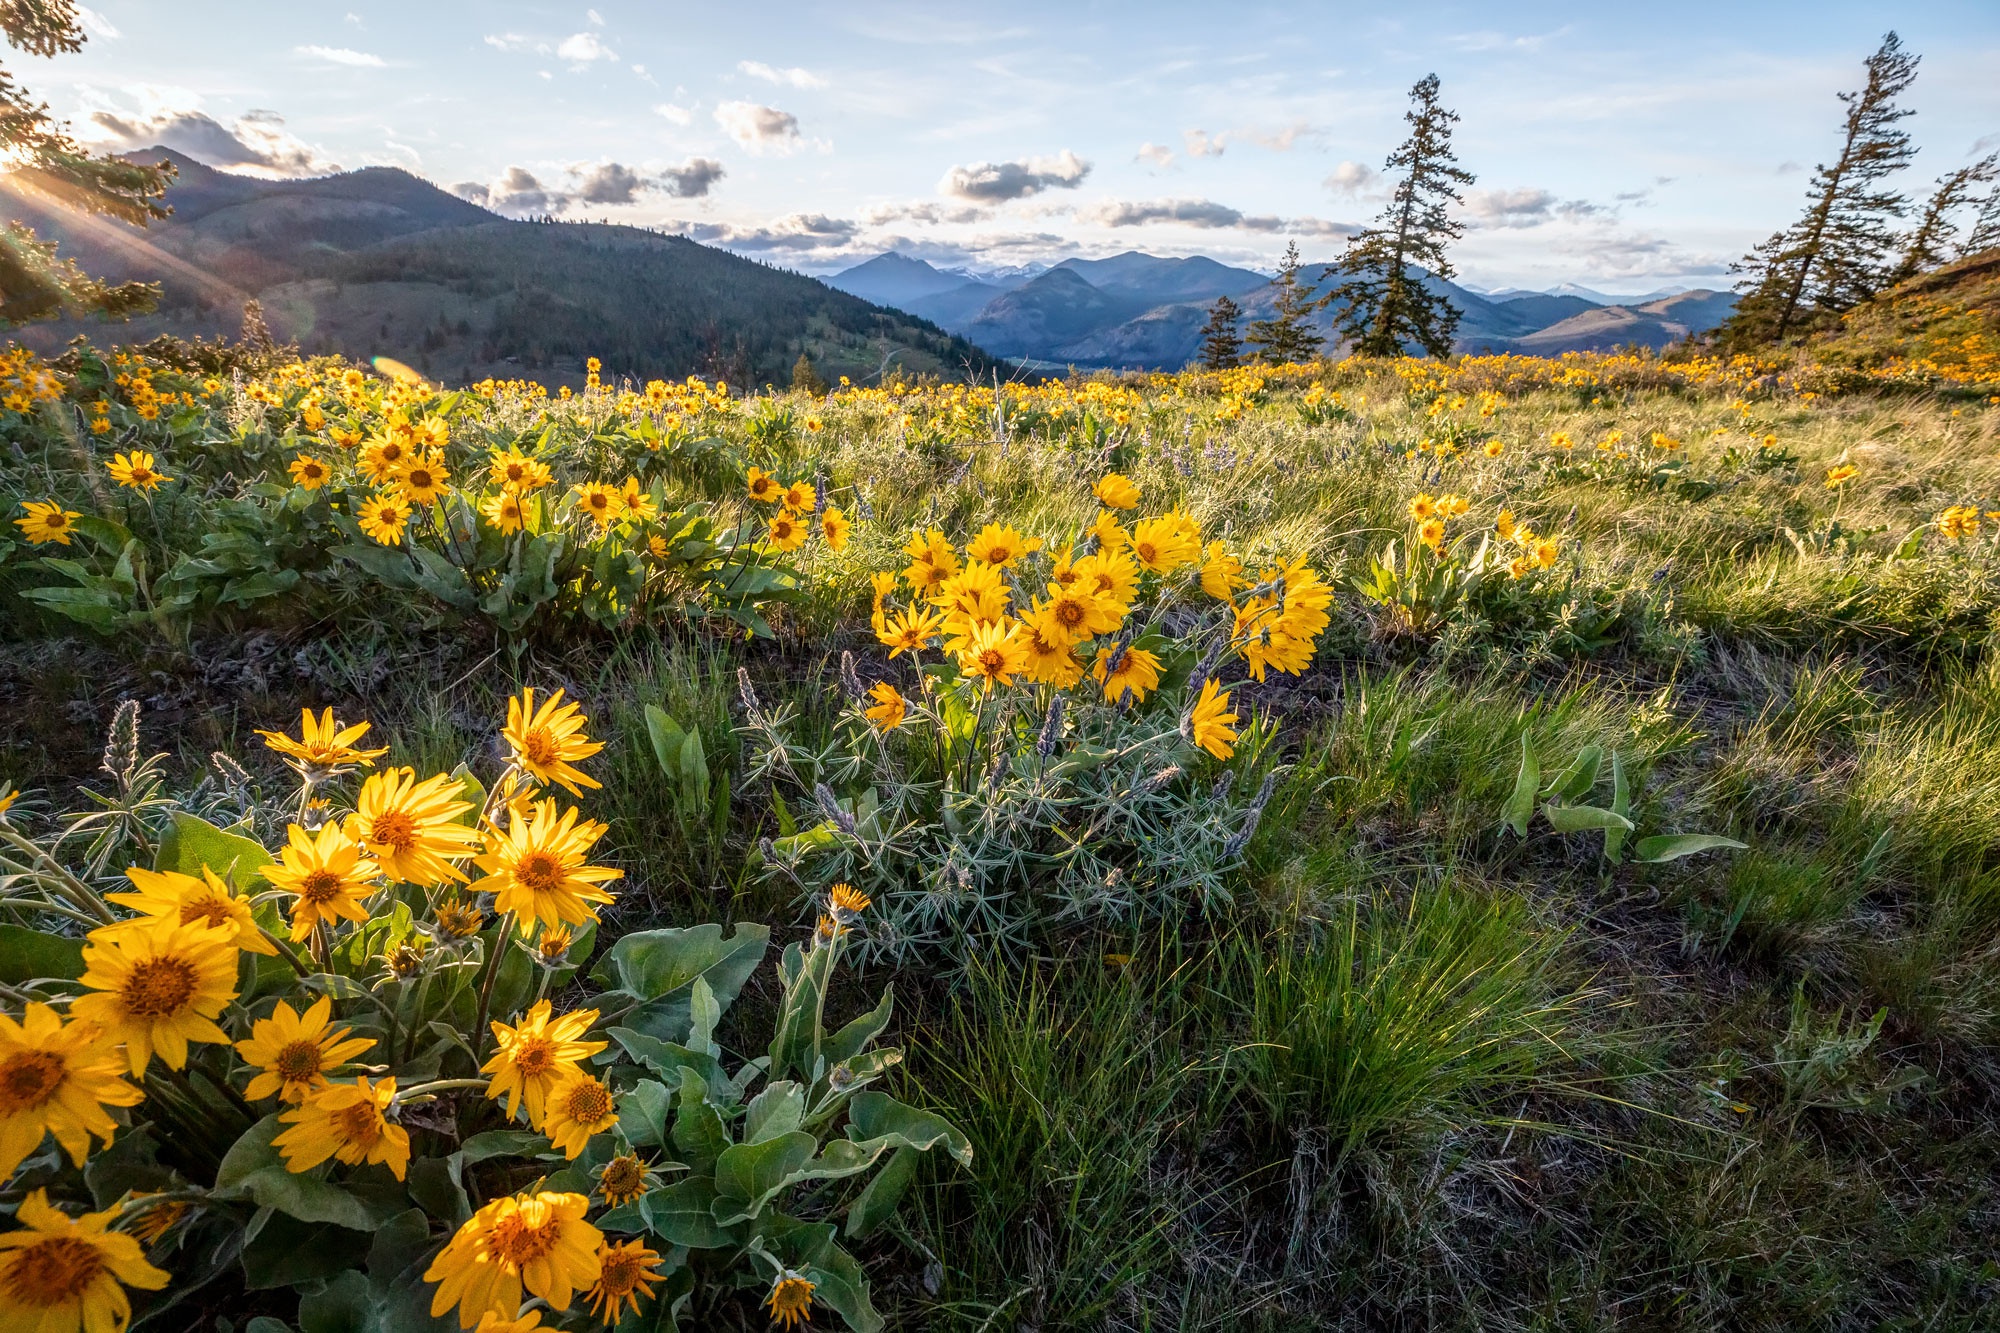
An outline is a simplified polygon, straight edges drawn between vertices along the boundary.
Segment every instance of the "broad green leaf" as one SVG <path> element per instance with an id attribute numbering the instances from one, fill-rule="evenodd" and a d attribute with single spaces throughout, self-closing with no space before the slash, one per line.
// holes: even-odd
<path id="1" fill-rule="evenodd" d="M 1637 840 L 1634 844 L 1635 861 L 1641 863 L 1661 863 L 1709 850 L 1726 849 L 1739 850 L 1748 847 L 1744 842 L 1718 835 L 1698 834 L 1672 834 L 1648 837 Z"/>
<path id="2" fill-rule="evenodd" d="M 677 1110 L 671 1137 L 673 1143 L 691 1167 L 698 1171 L 708 1171 L 732 1143 L 727 1130 L 715 1108 L 706 1099 L 706 1084 L 694 1070 L 683 1068 L 681 1072 Z"/>
<path id="3" fill-rule="evenodd" d="M 457 1154 L 465 1164 L 470 1165 L 496 1157 L 532 1157 L 551 1152 L 551 1146 L 546 1137 L 538 1133 L 514 1130 L 495 1130 L 481 1133 L 464 1140 Z"/>
<path id="4" fill-rule="evenodd" d="M 1542 812 L 1556 832 L 1564 834 L 1605 829 L 1631 830 L 1632 824 L 1628 819 L 1611 811 L 1598 807 L 1578 805 L 1571 806 L 1543 805 Z"/>
<path id="5" fill-rule="evenodd" d="M 1611 756 L 1612 766 L 1613 796 L 1611 807 L 1612 812 L 1629 820 L 1631 813 L 1631 801 L 1628 781 L 1619 753 L 1614 749 Z M 1612 828 L 1605 831 L 1605 859 L 1614 865 L 1620 861 L 1628 830 Z"/>
<path id="6" fill-rule="evenodd" d="M 681 765 L 681 749 L 688 733 L 669 715 L 656 705 L 648 703 L 643 711 L 649 736 L 656 759 L 663 774 L 671 778 L 678 778 Z"/>
<path id="7" fill-rule="evenodd" d="M 621 1097 L 619 1104 L 619 1125 L 627 1140 L 637 1147 L 663 1146 L 667 1141 L 667 1121 L 672 1099 L 665 1085 L 655 1080 L 642 1080 Z"/>
<path id="8" fill-rule="evenodd" d="M 918 1150 L 900 1146 L 848 1207 L 845 1233 L 851 1238 L 864 1238 L 892 1216 L 913 1178 L 919 1159 Z"/>
<path id="9" fill-rule="evenodd" d="M 1526 731 L 1521 736 L 1521 758 L 1514 786 L 1503 813 L 1503 829 L 1510 829 L 1520 836 L 1526 836 L 1540 786 L 1539 766 Z"/>
<path id="10" fill-rule="evenodd" d="M 1601 746 L 1585 746 L 1578 754 L 1575 760 L 1554 779 L 1543 793 L 1545 800 L 1559 804 L 1567 804 L 1579 801 L 1590 793 L 1597 783 L 1602 757 Z"/>
<path id="11" fill-rule="evenodd" d="M 813 1156 L 817 1143 L 812 1134 L 797 1130 L 759 1143 L 736 1144 L 722 1153 L 715 1163 L 714 1176 L 717 1200 L 714 1206 L 717 1223 L 724 1226 L 755 1218 L 773 1197 L 796 1178 Z"/>
<path id="12" fill-rule="evenodd" d="M 805 1107 L 804 1091 L 797 1082 L 782 1080 L 767 1085 L 748 1105 L 742 1129 L 744 1143 L 759 1143 L 798 1130 L 803 1122 Z"/>
<path id="13" fill-rule="evenodd" d="M 249 838 L 226 831 L 181 810 L 172 815 L 172 824 L 161 839 L 154 869 L 198 876 L 204 866 L 241 890 L 262 879 L 261 868 L 274 860 L 261 844 Z"/>
<path id="14" fill-rule="evenodd" d="M 0 982 L 17 986 L 36 979 L 55 979 L 74 980 L 82 976 L 84 969 L 82 961 L 83 940 L 30 929 L 7 923 L 0 923 Z"/>
<path id="15" fill-rule="evenodd" d="M 868 1091 L 856 1095 L 849 1107 L 848 1137 L 858 1142 L 892 1135 L 901 1145 L 925 1151 L 942 1143 L 950 1155 L 962 1165 L 969 1166 L 972 1160 L 972 1148 L 965 1136 L 941 1117 L 909 1106 L 884 1093 Z"/>
<path id="16" fill-rule="evenodd" d="M 879 1333 L 885 1323 L 872 1305 L 869 1285 L 859 1263 L 844 1250 L 834 1247 L 829 1255 L 818 1264 L 809 1265 L 805 1271 L 807 1278 L 815 1283 L 814 1298 L 835 1310 L 855 1333 Z"/>
<path id="17" fill-rule="evenodd" d="M 719 925 L 711 923 L 687 929 L 664 929 L 627 934 L 614 943 L 591 973 L 601 986 L 618 988 L 646 1003 L 626 1017 L 627 1026 L 667 1041 L 682 1041 L 688 1036 L 693 982 L 705 978 L 720 1009 L 725 1012 L 762 959 L 770 935 L 768 926 L 741 922 L 727 939 Z"/>
<path id="18" fill-rule="evenodd" d="M 714 1183 L 706 1177 L 694 1176 L 645 1194 L 636 1203 L 647 1229 L 672 1244 L 698 1249 L 714 1248 L 730 1243 L 731 1234 L 717 1223 L 714 1215 L 717 1199 Z"/>
<path id="19" fill-rule="evenodd" d="M 688 1044 L 692 1049 L 714 1055 L 719 1053 L 713 1042 L 713 1034 L 721 1016 L 721 1009 L 707 980 L 697 976 L 690 989 L 690 1028 Z"/>
<path id="20" fill-rule="evenodd" d="M 305 1223 L 327 1223 L 358 1231 L 369 1231 L 386 1218 L 347 1190 L 315 1175 L 290 1173 L 272 1142 L 283 1129 L 275 1113 L 256 1123 L 229 1149 L 218 1171 L 215 1187 L 217 1193 L 248 1199 Z"/>
<path id="21" fill-rule="evenodd" d="M 891 988 L 885 988 L 882 998 L 875 1009 L 849 1022 L 823 1044 L 822 1053 L 829 1067 L 848 1061 L 859 1055 L 886 1027 L 893 1014 L 893 994 Z"/>

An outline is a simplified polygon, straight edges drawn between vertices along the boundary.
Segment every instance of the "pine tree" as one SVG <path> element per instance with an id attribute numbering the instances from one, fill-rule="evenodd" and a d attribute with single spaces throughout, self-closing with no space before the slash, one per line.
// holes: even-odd
<path id="1" fill-rule="evenodd" d="M 1237 368 L 1242 362 L 1242 342 L 1237 331 L 1242 312 L 1238 304 L 1226 295 L 1218 298 L 1209 310 L 1207 322 L 1201 331 L 1202 341 L 1199 363 L 1206 370 L 1222 370 Z"/>
<path id="2" fill-rule="evenodd" d="M 802 351 L 792 369 L 791 376 L 791 388 L 805 392 L 814 397 L 823 397 L 828 391 L 828 386 L 823 378 L 818 372 L 808 353 Z"/>
<path id="3" fill-rule="evenodd" d="M 1916 151 L 1899 123 L 1912 113 L 1895 102 L 1915 79 L 1919 57 L 1905 52 L 1893 30 L 1866 63 L 1868 77 L 1863 91 L 1838 94 L 1847 109 L 1841 153 L 1832 164 L 1817 167 L 1806 212 L 1796 223 L 1772 236 L 1734 267 L 1747 275 L 1738 288 L 1747 293 L 1719 334 L 1724 344 L 1738 347 L 1782 341 L 1826 322 L 1880 290 L 1893 275 L 1899 233 L 1892 223 L 1906 212 L 1909 201 L 1884 183 L 1908 164 Z"/>
<path id="4" fill-rule="evenodd" d="M 1272 283 L 1277 290 L 1272 319 L 1251 322 L 1244 341 L 1255 349 L 1254 358 L 1264 363 L 1278 364 L 1308 361 L 1319 355 L 1326 339 L 1307 322 L 1318 303 L 1298 277 L 1301 263 L 1296 242 L 1289 242 Z"/>
<path id="5" fill-rule="evenodd" d="M 1909 235 L 1902 260 L 1891 277 L 1891 283 L 1900 282 L 1946 263 L 1949 257 L 1948 246 L 1957 229 L 1957 211 L 1970 201 L 1975 187 L 1993 181 L 2000 172 L 2000 154 L 1990 154 L 1984 158 L 1940 177 L 1915 229 Z"/>
<path id="6" fill-rule="evenodd" d="M 1444 295 L 1425 284 L 1418 268 L 1443 281 L 1456 275 L 1446 255 L 1446 244 L 1461 237 L 1464 226 L 1449 215 L 1448 206 L 1461 202 L 1459 187 L 1471 184 L 1477 177 L 1459 167 L 1451 148 L 1452 127 L 1460 118 L 1439 103 L 1439 80 L 1434 73 L 1419 81 L 1411 90 L 1410 135 L 1385 163 L 1388 172 L 1401 172 L 1390 203 L 1375 225 L 1351 239 L 1339 262 L 1330 271 L 1346 278 L 1319 299 L 1340 308 L 1334 324 L 1359 355 L 1399 356 L 1412 344 L 1433 357 L 1448 356 L 1461 314 Z"/>
<path id="7" fill-rule="evenodd" d="M 1965 239 L 1959 247 L 1956 257 L 1963 258 L 1991 249 L 2000 248 L 2000 187 L 1988 193 L 1979 209 Z"/>
<path id="8" fill-rule="evenodd" d="M 33 102 L 8 71 L 0 67 L 0 150 L 15 164 L 5 182 L 9 189 L 38 195 L 78 212 L 108 215 L 140 226 L 168 215 L 159 201 L 174 173 L 170 164 L 147 166 L 87 153 L 49 115 L 46 105 Z M 17 325 L 66 313 L 124 318 L 153 308 L 159 294 L 157 285 L 133 282 L 110 286 L 89 277 L 71 261 L 57 258 L 55 243 L 40 240 L 26 225 L 9 221 L 0 231 L 0 325 Z M 0 31 L 13 47 L 31 56 L 48 57 L 80 50 L 84 39 L 73 0 L 0 0 Z"/>

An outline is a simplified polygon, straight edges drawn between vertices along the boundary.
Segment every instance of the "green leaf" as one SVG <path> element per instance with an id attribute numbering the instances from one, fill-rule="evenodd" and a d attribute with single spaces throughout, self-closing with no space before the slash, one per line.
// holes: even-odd
<path id="1" fill-rule="evenodd" d="M 644 715 L 649 736 L 656 759 L 663 774 L 671 778 L 677 778 L 681 768 L 681 750 L 688 734 L 673 718 L 656 705 L 650 703 L 645 706 Z"/>
<path id="2" fill-rule="evenodd" d="M 248 1289 L 267 1290 L 333 1278 L 359 1266 L 364 1261 L 371 1241 L 368 1233 L 325 1223 L 305 1223 L 276 1212 L 261 1213 L 262 1225 L 252 1222 L 239 1258 Z"/>
<path id="3" fill-rule="evenodd" d="M 671 1106 L 671 1096 L 664 1084 L 654 1080 L 643 1080 L 622 1096 L 619 1105 L 619 1128 L 634 1147 L 664 1146 L 667 1141 L 667 1119 Z"/>
<path id="4" fill-rule="evenodd" d="M 823 1044 L 822 1053 L 830 1068 L 858 1056 L 885 1029 L 893 1014 L 893 996 L 891 988 L 885 988 L 882 998 L 875 1009 L 849 1022 Z"/>
<path id="5" fill-rule="evenodd" d="M 550 1144 L 546 1137 L 538 1133 L 513 1130 L 496 1130 L 477 1134 L 464 1141 L 456 1155 L 468 1166 L 495 1157 L 531 1157 L 550 1152 Z"/>
<path id="6" fill-rule="evenodd" d="M 741 1132 L 745 1143 L 758 1143 L 796 1131 L 803 1122 L 805 1110 L 804 1091 L 798 1083 L 788 1080 L 770 1083 L 748 1104 Z"/>
<path id="7" fill-rule="evenodd" d="M 698 976 L 692 984 L 690 992 L 690 1026 L 688 1044 L 691 1049 L 715 1055 L 719 1052 L 713 1042 L 713 1034 L 721 1016 L 721 1009 L 707 980 Z"/>
<path id="8" fill-rule="evenodd" d="M 884 1093 L 868 1090 L 856 1095 L 849 1107 L 848 1138 L 859 1141 L 888 1137 L 898 1145 L 924 1150 L 943 1144 L 950 1156 L 966 1167 L 972 1162 L 972 1147 L 964 1135 L 941 1117 L 909 1106 Z"/>
<path id="9" fill-rule="evenodd" d="M 1741 850 L 1748 846 L 1743 842 L 1719 835 L 1699 834 L 1672 834 L 1655 836 L 1639 839 L 1634 845 L 1635 861 L 1641 863 L 1662 863 L 1704 851 L 1722 849 Z"/>
<path id="10" fill-rule="evenodd" d="M 1619 753 L 1614 749 L 1611 756 L 1612 766 L 1613 797 L 1611 807 L 1612 812 L 1629 820 L 1631 813 L 1631 801 L 1628 781 Z M 1605 846 L 1604 853 L 1606 860 L 1614 865 L 1620 861 L 1625 841 L 1629 830 L 1612 828 L 1605 831 Z"/>
<path id="11" fill-rule="evenodd" d="M 0 982 L 18 986 L 37 979 L 75 980 L 82 976 L 84 969 L 82 961 L 83 940 L 30 929 L 7 923 L 0 923 Z"/>
<path id="12" fill-rule="evenodd" d="M 1598 807 L 1578 805 L 1569 806 L 1544 804 L 1542 812 L 1556 832 L 1565 834 L 1587 831 L 1609 829 L 1631 830 L 1633 826 L 1630 820 L 1609 810 Z"/>
<path id="13" fill-rule="evenodd" d="M 918 1150 L 900 1146 L 878 1173 L 872 1177 L 848 1208 L 845 1232 L 850 1238 L 860 1239 L 870 1234 L 893 1214 L 914 1177 L 919 1158 Z"/>
<path id="14" fill-rule="evenodd" d="M 172 824 L 161 839 L 154 868 L 199 877 L 204 866 L 241 890 L 263 879 L 261 868 L 274 860 L 260 843 L 237 834 L 228 832 L 184 811 L 175 811 L 172 817 Z"/>
<path id="15" fill-rule="evenodd" d="M 1503 830 L 1510 829 L 1519 836 L 1526 836 L 1540 786 L 1539 766 L 1526 731 L 1521 736 L 1521 758 L 1514 786 L 1503 813 Z"/>
<path id="16" fill-rule="evenodd" d="M 647 1229 L 670 1243 L 697 1249 L 714 1248 L 731 1243 L 731 1234 L 716 1222 L 714 1214 L 717 1198 L 714 1183 L 704 1175 L 687 1178 L 643 1196 L 636 1202 Z"/>
<path id="17" fill-rule="evenodd" d="M 1597 746 L 1585 746 L 1578 754 L 1575 760 L 1553 780 L 1543 794 L 1546 800 L 1559 804 L 1567 804 L 1579 801 L 1590 793 L 1597 783 L 1602 757 L 1602 748 Z"/>
<path id="18" fill-rule="evenodd" d="M 819 1145 L 812 1134 L 796 1130 L 758 1143 L 737 1144 L 724 1151 L 715 1162 L 714 1177 L 717 1199 L 714 1206 L 717 1223 L 726 1226 L 757 1217 L 765 1205 L 804 1170 Z"/>
<path id="19" fill-rule="evenodd" d="M 824 1261 L 806 1267 L 806 1277 L 815 1283 L 814 1297 L 834 1309 L 855 1333 L 879 1333 L 885 1323 L 872 1305 L 869 1285 L 859 1263 L 844 1250 L 834 1247 Z"/>
<path id="20" fill-rule="evenodd" d="M 720 1009 L 726 1011 L 761 961 L 769 939 L 768 926 L 741 922 L 727 939 L 718 924 L 710 923 L 687 929 L 664 929 L 626 934 L 610 947 L 591 974 L 604 987 L 615 987 L 646 1003 L 627 1017 L 627 1026 L 667 1041 L 683 1041 L 689 1033 L 693 982 L 705 978 Z"/>
<path id="21" fill-rule="evenodd" d="M 727 1129 L 715 1108 L 706 1099 L 706 1084 L 693 1069 L 682 1069 L 677 1110 L 671 1138 L 689 1165 L 698 1171 L 709 1171 L 731 1142 Z"/>
<path id="22" fill-rule="evenodd" d="M 250 1200 L 305 1223 L 327 1223 L 357 1231 L 370 1232 L 387 1216 L 346 1190 L 315 1175 L 290 1173 L 272 1142 L 284 1128 L 274 1113 L 255 1124 L 232 1145 L 219 1168 L 215 1184 L 216 1193 Z"/>

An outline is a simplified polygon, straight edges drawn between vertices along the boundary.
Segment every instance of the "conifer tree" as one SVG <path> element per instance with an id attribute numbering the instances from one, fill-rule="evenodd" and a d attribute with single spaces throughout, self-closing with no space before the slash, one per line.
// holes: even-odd
<path id="1" fill-rule="evenodd" d="M 1401 173 L 1389 204 L 1374 225 L 1351 239 L 1339 262 L 1327 271 L 1345 279 L 1319 299 L 1338 308 L 1334 324 L 1358 354 L 1383 357 L 1402 354 L 1412 344 L 1433 357 L 1448 356 L 1461 314 L 1443 294 L 1424 284 L 1418 268 L 1443 281 L 1456 275 L 1446 255 L 1446 245 L 1463 234 L 1463 225 L 1450 216 L 1448 206 L 1462 201 L 1458 190 L 1477 178 L 1459 167 L 1451 146 L 1452 127 L 1460 118 L 1439 103 L 1439 80 L 1434 73 L 1419 81 L 1411 90 L 1411 107 L 1404 116 L 1411 134 L 1387 160 L 1386 170 Z"/>
<path id="2" fill-rule="evenodd" d="M 1899 282 L 1945 264 L 1949 256 L 1949 243 L 1957 231 L 1957 213 L 1971 198 L 1975 187 L 1991 182 L 2000 172 L 2000 154 L 1990 154 L 1984 158 L 1939 177 L 1936 186 L 1905 246 L 1903 258 L 1890 279 Z"/>
<path id="3" fill-rule="evenodd" d="M 1747 275 L 1738 287 L 1747 293 L 1719 334 L 1725 345 L 1744 346 L 1783 341 L 1829 321 L 1882 288 L 1896 271 L 1892 255 L 1901 236 L 1894 224 L 1907 211 L 1908 199 L 1885 183 L 1916 154 L 1901 121 L 1912 113 L 1895 101 L 1914 82 L 1919 57 L 1904 51 L 1899 37 L 1892 30 L 1866 63 L 1867 79 L 1863 90 L 1838 94 L 1847 108 L 1841 152 L 1831 165 L 1821 164 L 1814 174 L 1807 210 L 1797 222 L 1773 235 L 1734 267 Z"/>
<path id="4" fill-rule="evenodd" d="M 1207 322 L 1201 331 L 1203 337 L 1199 362 L 1205 370 L 1234 369 L 1242 362 L 1242 342 L 1238 334 L 1238 324 L 1242 314 L 1241 307 L 1229 297 L 1224 294 L 1210 308 Z"/>
<path id="5" fill-rule="evenodd" d="M 1301 263 L 1296 242 L 1289 242 L 1273 282 L 1276 291 L 1272 318 L 1251 322 L 1244 341 L 1255 349 L 1254 358 L 1264 363 L 1279 364 L 1306 361 L 1318 356 L 1326 340 L 1307 321 L 1318 303 L 1298 277 Z"/>
<path id="6" fill-rule="evenodd" d="M 174 172 L 170 164 L 148 166 L 86 152 L 50 117 L 45 104 L 35 103 L 5 68 L 0 68 L 0 150 L 14 165 L 6 180 L 6 189 L 39 196 L 76 211 L 106 215 L 142 226 L 170 212 L 159 200 Z M 10 220 L 0 230 L 0 325 L 11 326 L 68 313 L 124 318 L 153 308 L 159 293 L 156 285 L 136 282 L 109 286 L 88 276 L 72 261 L 57 258 L 55 243 L 40 240 L 28 226 Z M 73 0 L 0 0 L 0 31 L 14 48 L 31 56 L 48 57 L 80 50 L 84 39 Z"/>
<path id="7" fill-rule="evenodd" d="M 814 397 L 823 397 L 828 391 L 827 384 L 806 352 L 802 351 L 792 369 L 791 376 L 791 388 L 805 392 Z"/>
<path id="8" fill-rule="evenodd" d="M 1956 257 L 1963 258 L 1991 249 L 2000 248 L 2000 188 L 1994 188 L 1981 204 L 1965 239 L 1959 247 Z"/>

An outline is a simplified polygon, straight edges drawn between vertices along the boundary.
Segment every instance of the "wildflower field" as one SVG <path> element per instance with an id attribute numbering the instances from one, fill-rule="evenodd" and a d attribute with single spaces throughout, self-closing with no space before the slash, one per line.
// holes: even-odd
<path id="1" fill-rule="evenodd" d="M 1918 357 L 1832 364 L 1606 355 L 1335 362 L 1023 384 L 837 386 L 824 396 L 624 379 L 592 362 L 583 392 L 492 381 L 455 390 L 336 361 L 189 371 L 130 352 L 8 353 L 0 377 L 0 1327 L 47 1330 L 755 1329 L 1990 1328 L 2000 1263 L 2000 381 L 1978 336 Z"/>

